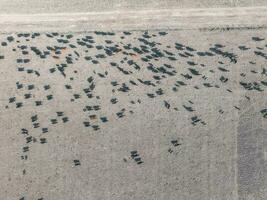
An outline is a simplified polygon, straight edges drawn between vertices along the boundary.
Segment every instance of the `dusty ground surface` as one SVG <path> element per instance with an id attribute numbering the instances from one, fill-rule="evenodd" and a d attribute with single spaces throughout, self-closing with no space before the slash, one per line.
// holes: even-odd
<path id="1" fill-rule="evenodd" d="M 13 14 L 23 13 L 27 14 L 32 13 L 60 13 L 65 12 L 69 13 L 78 12 L 97 12 L 121 10 L 140 10 L 163 9 L 186 8 L 207 8 L 238 7 L 261 6 L 267 6 L 267 2 L 264 0 L 159 0 L 105 0 L 99 0 L 101 1 L 91 0 L 70 1 L 68 0 L 49 0 L 45 1 L 37 0 L 0 0 L 0 13 L 15 13 Z"/>
<path id="2" fill-rule="evenodd" d="M 267 199 L 266 182 L 266 147 L 267 107 L 266 101 L 267 73 L 266 61 L 267 57 L 266 29 L 253 30 L 207 31 L 192 30 L 188 31 L 141 31 L 119 32 L 45 33 L 0 34 L 0 91 L 1 95 L 0 122 L 1 129 L 0 174 L 0 199 L 14 200 L 88 200 L 108 199 L 147 200 L 155 199 L 164 200 L 208 200 Z"/>

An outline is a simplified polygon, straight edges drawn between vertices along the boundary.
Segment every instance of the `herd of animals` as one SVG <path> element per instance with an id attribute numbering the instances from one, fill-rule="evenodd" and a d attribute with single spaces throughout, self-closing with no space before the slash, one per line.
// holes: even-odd
<path id="1" fill-rule="evenodd" d="M 122 118 L 135 119 L 135 105 L 152 102 L 156 99 L 161 99 L 156 106 L 161 107 L 167 112 L 175 112 L 184 111 L 189 113 L 188 126 L 209 126 L 209 120 L 202 117 L 197 111 L 194 99 L 189 99 L 185 102 L 178 104 L 168 98 L 169 94 L 174 95 L 178 100 L 185 90 L 194 92 L 204 90 L 212 92 L 217 90 L 225 96 L 232 95 L 236 91 L 233 87 L 235 82 L 239 90 L 250 91 L 242 97 L 248 101 L 252 101 L 253 93 L 261 93 L 267 89 L 267 66 L 259 66 L 255 60 L 267 61 L 267 44 L 265 38 L 256 36 L 248 37 L 246 43 L 237 45 L 234 50 L 229 50 L 226 45 L 221 43 L 207 44 L 205 50 L 198 50 L 196 46 L 187 44 L 169 36 L 169 31 L 161 31 L 103 32 L 98 31 L 81 34 L 61 33 L 54 32 L 48 33 L 20 33 L 1 36 L 0 47 L 0 65 L 13 54 L 13 70 L 18 79 L 13 83 L 14 94 L 6 97 L 1 109 L 15 113 L 31 112 L 31 116 L 23 127 L 17 127 L 19 135 L 24 138 L 24 143 L 21 149 L 21 160 L 27 160 L 31 145 L 37 144 L 44 145 L 49 142 L 49 134 L 55 126 L 72 122 L 91 133 L 96 132 L 113 124 L 119 123 Z M 82 113 L 83 117 L 79 119 L 73 119 L 70 113 L 54 107 L 53 113 L 44 120 L 42 114 L 42 107 L 47 108 L 57 99 L 64 100 L 63 105 L 67 110 L 74 104 L 80 108 L 76 112 Z M 250 54 L 252 59 L 247 64 L 246 71 L 240 71 L 238 81 L 229 75 L 243 60 L 239 57 L 245 53 Z M 138 165 L 146 165 L 138 149 L 132 149 L 129 153 L 129 157 Z M 182 148 L 182 141 L 178 138 L 170 141 L 169 153 L 173 152 L 173 148 L 178 147 Z M 262 107 L 257 111 L 263 119 L 267 119 L 267 107 Z M 78 167 L 83 164 L 78 158 L 73 158 L 72 165 Z M 110 108 L 119 105 L 116 112 L 109 112 Z M 233 105 L 233 111 L 243 109 L 238 105 Z M 216 111 L 218 115 L 224 115 L 224 108 Z M 66 91 L 59 93 L 53 89 L 62 86 L 60 90 Z M 246 77 L 254 77 L 253 81 Z M 108 125 L 103 127 L 103 123 Z M 24 200 L 23 196 L 20 200 Z"/>

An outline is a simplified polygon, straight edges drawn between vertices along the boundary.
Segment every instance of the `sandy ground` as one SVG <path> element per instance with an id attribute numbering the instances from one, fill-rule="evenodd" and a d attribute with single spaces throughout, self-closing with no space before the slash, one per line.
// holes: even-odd
<path id="1" fill-rule="evenodd" d="M 61 33 L 1 34 L 0 39 L 0 79 L 1 105 L 0 112 L 1 134 L 0 199 L 47 200 L 99 200 L 106 199 L 148 200 L 152 199 L 165 200 L 208 200 L 266 199 L 266 128 L 267 124 L 266 97 L 267 76 L 266 67 L 266 30 L 194 31 L 183 31 L 156 31 Z"/>
<path id="2" fill-rule="evenodd" d="M 208 30 L 212 31 L 217 30 L 242 29 L 263 29 L 267 27 L 267 9 L 266 5 L 261 7 L 238 7 L 216 8 L 194 8 L 184 9 L 178 8 L 166 9 L 162 8 L 156 9 L 135 9 L 128 11 L 127 9 L 117 10 L 77 12 L 46 13 L 16 13 L 10 14 L 0 13 L 0 24 L 2 33 L 36 32 L 88 32 L 97 30 L 100 31 L 122 31 L 129 30 L 133 31 L 142 30 Z"/>
<path id="3" fill-rule="evenodd" d="M 208 0 L 123 1 L 119 0 L 105 1 L 80 1 L 0 0 L 0 131 L 0 200 L 167 200 L 267 200 L 267 182 L 266 167 L 267 157 L 267 105 L 266 100 L 267 72 L 266 61 L 267 5 L 266 1 Z"/>
<path id="4" fill-rule="evenodd" d="M 70 12 L 68 13 L 77 12 L 94 12 L 101 11 L 128 10 L 135 10 L 162 9 L 185 8 L 200 8 L 233 7 L 265 6 L 267 6 L 267 2 L 264 0 L 144 0 L 99 0 L 101 1 L 89 0 L 72 1 L 66 0 L 48 0 L 44 1 L 38 0 L 0 0 L 0 13 L 12 13 L 16 14 L 21 13 L 27 14 L 32 13 L 55 13 Z"/>

